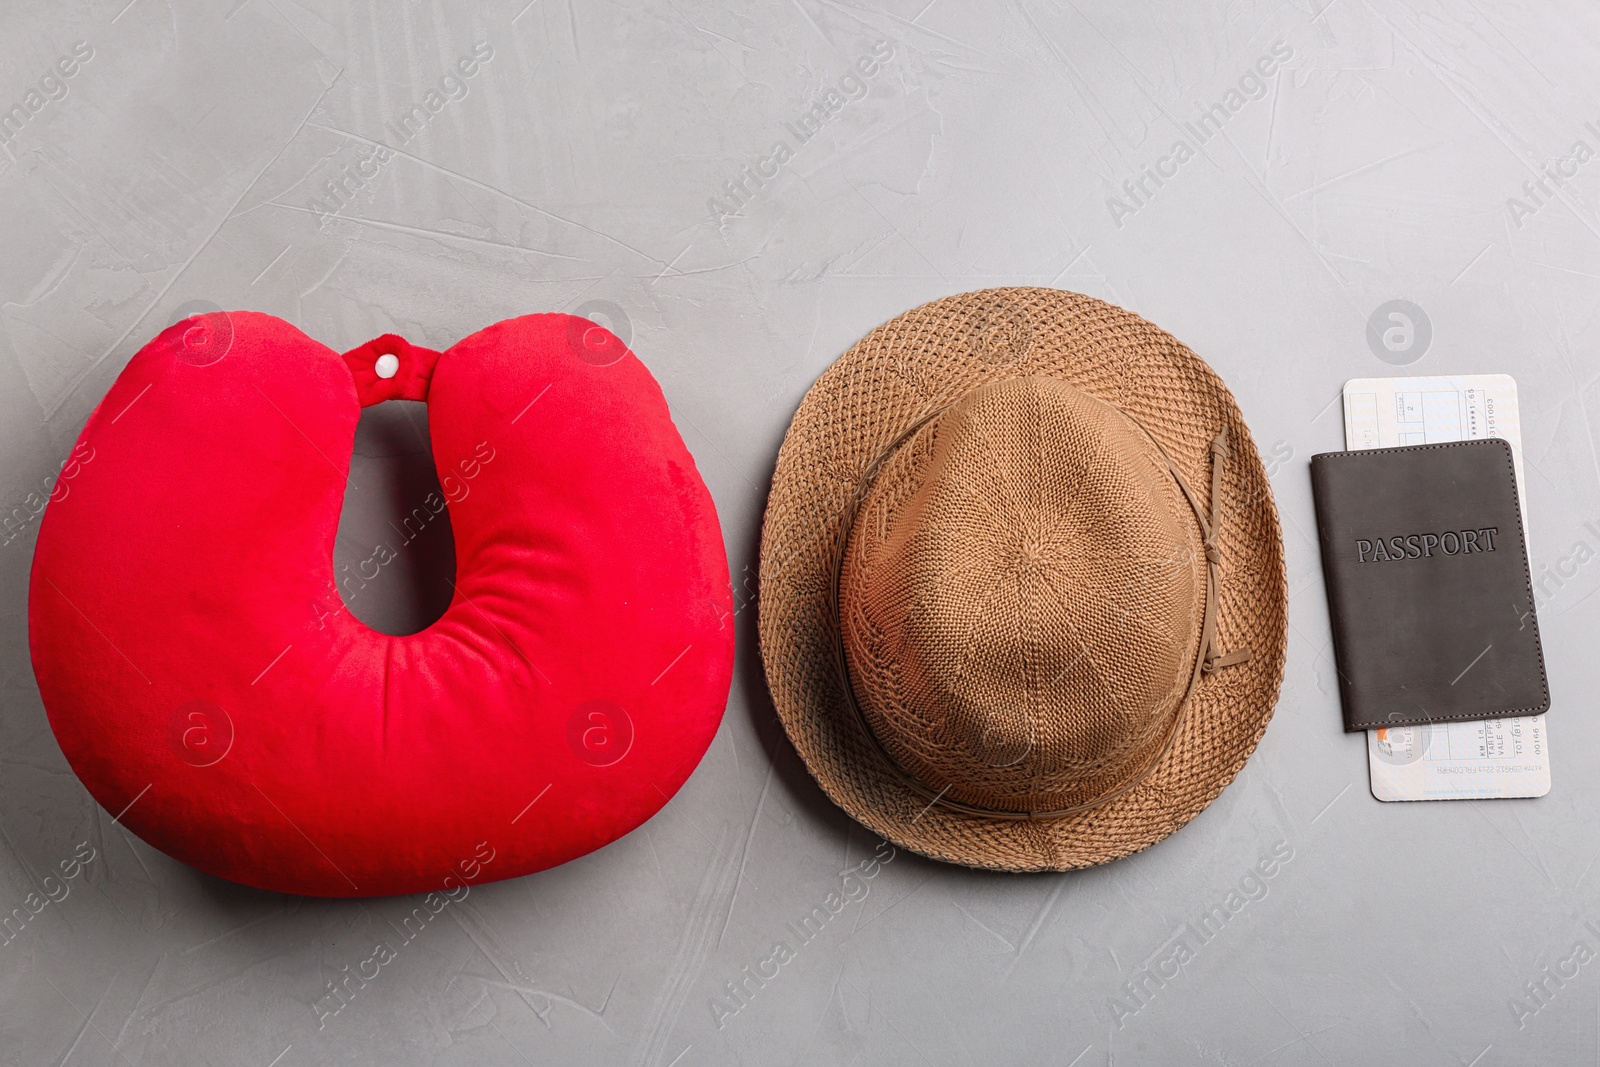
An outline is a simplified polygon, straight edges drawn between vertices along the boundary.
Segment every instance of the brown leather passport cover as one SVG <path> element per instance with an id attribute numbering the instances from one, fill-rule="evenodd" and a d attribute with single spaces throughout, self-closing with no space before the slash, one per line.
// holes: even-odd
<path id="1" fill-rule="evenodd" d="M 1311 474 L 1346 731 L 1447 721 L 1488 719 L 1545 712 L 1549 701 L 1510 446 L 1500 438 L 1321 454 L 1312 457 Z"/>

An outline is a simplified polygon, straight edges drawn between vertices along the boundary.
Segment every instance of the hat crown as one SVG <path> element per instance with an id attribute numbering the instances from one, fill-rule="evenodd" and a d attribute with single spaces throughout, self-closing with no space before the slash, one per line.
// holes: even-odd
<path id="1" fill-rule="evenodd" d="M 852 527 L 840 577 L 841 626 L 855 693 L 869 725 L 895 761 L 924 784 L 964 803 L 1007 810 L 1043 812 L 1090 802 L 1130 781 L 1153 762 L 1170 735 L 1194 670 L 1204 615 L 1205 551 L 1193 512 L 1160 450 L 1128 416 L 1057 378 L 1025 376 L 974 389 L 913 435 L 887 460 L 865 495 Z"/>

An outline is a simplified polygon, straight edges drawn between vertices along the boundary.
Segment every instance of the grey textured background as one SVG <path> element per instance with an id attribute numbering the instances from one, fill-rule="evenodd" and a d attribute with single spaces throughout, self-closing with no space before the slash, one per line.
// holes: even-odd
<path id="1" fill-rule="evenodd" d="M 1126 4 L 1103 0 L 714 3 L 703 0 L 313 3 L 290 0 L 7 0 L 0 22 L 0 108 L 25 107 L 0 148 L 0 491 L 11 536 L 0 554 L 0 913 L 12 909 L 84 841 L 97 852 L 70 892 L 0 948 L 0 1064 L 570 1064 L 1564 1064 L 1600 1061 L 1600 917 L 1595 628 L 1600 619 L 1599 519 L 1600 279 L 1600 16 L 1592 4 L 1459 0 L 1313 0 Z M 555 871 L 476 889 L 333 1016 L 314 1005 L 413 902 L 298 900 L 244 889 L 189 871 L 110 823 L 69 771 L 49 730 L 28 666 L 25 607 L 34 507 L 96 402 L 135 350 L 192 300 L 274 312 L 339 350 L 390 330 L 437 348 L 504 316 L 605 302 L 621 310 L 719 504 L 740 600 L 740 661 L 724 725 L 700 769 L 666 811 L 623 841 Z M 1230 382 L 1273 469 L 1293 583 L 1290 665 L 1275 721 L 1240 779 L 1189 828 L 1144 854 L 1088 873 L 1007 878 L 901 856 L 731 1016 L 712 1007 L 876 842 L 825 801 L 782 736 L 761 679 L 749 600 L 764 491 L 789 414 L 822 368 L 874 325 L 926 299 L 999 283 L 1077 288 L 1132 308 L 1182 337 Z M 1520 380 L 1535 570 L 1569 561 L 1541 616 L 1553 695 L 1554 792 L 1536 800 L 1382 806 L 1368 795 L 1363 739 L 1341 734 L 1306 470 L 1311 453 L 1343 446 L 1337 392 L 1347 377 L 1390 372 L 1366 344 L 1367 315 L 1390 298 L 1412 299 L 1431 319 L 1434 340 L 1407 373 L 1511 371 Z M 375 527 L 428 488 L 420 413 L 395 406 L 364 425 L 340 554 L 361 559 Z M 1280 42 L 1293 54 L 1192 158 L 1127 213 L 1107 204 Z M 450 546 L 441 532 L 353 606 L 370 620 L 402 627 L 434 600 Z M 815 136 L 800 144 L 791 125 L 881 39 L 894 54 Z M 1187 924 L 1239 891 L 1247 902 L 1177 972 L 1149 979 Z M 444 84 L 423 131 L 403 144 L 390 126 L 480 42 L 494 52 L 472 78 Z M 723 189 L 782 139 L 793 155 L 741 208 Z M 40 83 L 80 41 L 93 53 L 68 80 Z M 1247 876 L 1274 848 L 1292 855 L 1264 882 Z M 335 204 L 326 183 L 370 171 Z"/>

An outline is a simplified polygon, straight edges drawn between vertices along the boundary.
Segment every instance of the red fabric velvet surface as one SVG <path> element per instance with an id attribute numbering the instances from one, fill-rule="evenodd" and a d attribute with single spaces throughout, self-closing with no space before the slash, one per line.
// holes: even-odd
<path id="1" fill-rule="evenodd" d="M 95 800 L 153 847 L 202 870 L 251 886 L 321 897 L 427 892 L 534 872 L 588 853 L 637 827 L 665 804 L 696 766 L 718 728 L 730 683 L 734 644 L 728 569 L 715 508 L 650 373 L 612 334 L 565 315 L 533 315 L 497 323 L 438 353 L 383 337 L 343 356 L 270 315 L 237 312 L 184 321 L 163 332 L 134 357 L 87 423 L 79 446 L 93 451 L 42 518 L 30 585 L 30 644 L 37 680 L 57 741 Z M 376 633 L 345 610 L 335 583 L 333 549 L 360 406 L 396 396 L 427 398 L 435 463 L 446 491 L 457 554 L 456 591 L 447 612 L 424 632 L 398 637 Z M 384 380 L 371 369 L 381 353 L 397 355 L 399 373 Z"/>

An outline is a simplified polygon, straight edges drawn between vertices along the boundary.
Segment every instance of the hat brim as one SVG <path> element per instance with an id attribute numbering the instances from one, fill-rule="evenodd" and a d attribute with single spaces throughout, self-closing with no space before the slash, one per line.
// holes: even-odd
<path id="1" fill-rule="evenodd" d="M 1180 829 L 1216 798 L 1237 775 L 1265 732 L 1281 687 L 1287 646 L 1287 586 L 1281 530 L 1264 465 L 1232 394 L 1208 366 L 1175 338 L 1128 311 L 1080 294 L 1040 288 L 1006 288 L 955 295 L 910 310 L 871 332 L 822 375 L 801 403 L 779 451 L 761 541 L 759 631 L 767 679 L 780 719 L 803 761 L 830 798 L 860 823 L 897 845 L 937 860 L 1009 871 L 1067 870 L 1095 866 L 1145 849 Z M 1055 376 L 1126 411 L 1150 431 L 1209 508 L 1210 441 L 1226 428 L 1229 452 L 1224 469 L 1218 628 L 1221 649 L 1250 649 L 1251 659 L 1200 678 L 1171 746 L 1138 786 L 1084 812 L 1053 819 L 1016 820 L 969 814 L 927 802 L 890 767 L 847 704 L 833 653 L 838 621 L 832 616 L 831 581 L 848 533 L 846 515 L 866 469 L 904 430 L 930 411 L 985 383 L 1029 375 Z"/>

